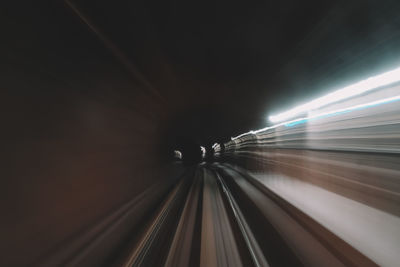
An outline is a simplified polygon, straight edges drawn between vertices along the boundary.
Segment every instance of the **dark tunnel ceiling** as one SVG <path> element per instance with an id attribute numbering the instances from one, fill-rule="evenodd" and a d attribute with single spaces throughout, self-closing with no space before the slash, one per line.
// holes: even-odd
<path id="1" fill-rule="evenodd" d="M 266 126 L 266 118 L 269 112 L 279 111 L 325 92 L 389 69 L 400 63 L 400 21 L 398 1 L 299 1 L 295 0 L 279 1 L 153 1 L 118 1 L 70 0 L 74 5 L 110 40 L 127 55 L 128 60 L 134 64 L 165 100 L 170 110 L 170 135 L 178 134 L 192 137 L 201 144 L 211 145 L 215 141 L 222 141 L 242 132 Z M 81 44 L 96 37 L 87 29 L 79 34 L 67 30 L 71 23 L 83 23 L 77 19 L 71 22 L 72 12 L 65 3 L 54 1 L 43 3 L 27 4 L 38 13 L 24 14 L 21 6 L 23 24 L 35 21 L 36 25 L 32 26 L 33 33 L 52 42 L 64 43 L 70 48 L 68 53 L 58 58 L 60 62 L 68 60 L 69 53 L 73 53 L 75 42 L 68 43 L 69 38 L 78 39 Z M 46 53 L 52 53 L 51 45 L 45 46 L 38 44 L 34 49 L 47 49 Z M 52 35 L 40 26 L 51 23 Z M 98 77 L 108 81 L 113 80 L 114 73 L 109 73 L 110 77 Z M 82 61 L 96 60 L 82 55 Z M 19 36 L 22 44 L 27 40 Z M 105 49 L 100 47 L 86 49 Z"/>

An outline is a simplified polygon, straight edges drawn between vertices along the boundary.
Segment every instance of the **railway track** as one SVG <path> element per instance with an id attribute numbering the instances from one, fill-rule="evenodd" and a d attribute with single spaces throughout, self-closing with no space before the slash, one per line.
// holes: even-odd
<path id="1" fill-rule="evenodd" d="M 377 266 L 377 264 L 343 239 L 334 231 L 327 228 L 303 210 L 261 183 L 259 179 L 250 175 L 242 170 L 229 165 L 213 164 L 201 164 L 182 178 L 170 192 L 158 210 L 145 227 L 145 231 L 122 260 L 123 266 L 267 266 Z"/>

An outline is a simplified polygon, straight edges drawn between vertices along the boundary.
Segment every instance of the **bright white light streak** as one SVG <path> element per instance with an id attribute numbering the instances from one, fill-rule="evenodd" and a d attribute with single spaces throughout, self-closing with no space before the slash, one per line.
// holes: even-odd
<path id="1" fill-rule="evenodd" d="M 362 94 L 369 91 L 400 81 L 400 68 L 375 76 L 338 90 L 322 97 L 316 99 L 312 101 L 296 107 L 280 114 L 269 117 L 269 120 L 274 123 L 284 121 L 294 117 L 329 104 Z"/>
<path id="2" fill-rule="evenodd" d="M 349 107 L 328 112 L 322 113 L 307 117 L 294 120 L 280 124 L 280 125 L 291 126 L 312 120 L 320 119 L 323 118 L 342 114 L 357 110 L 374 107 L 379 105 L 386 104 L 397 101 L 400 101 L 400 95 L 392 97 L 391 97 L 371 102 L 363 104 L 361 104 Z"/>
<path id="3" fill-rule="evenodd" d="M 206 150 L 205 147 L 201 146 L 200 147 L 202 154 L 202 158 L 204 158 L 206 154 Z"/>
<path id="4" fill-rule="evenodd" d="M 345 113 L 357 110 L 373 107 L 398 101 L 400 101 L 400 95 L 399 95 L 379 100 L 362 104 L 356 105 L 349 107 L 328 112 L 321 113 L 310 116 L 297 119 L 283 122 L 272 126 L 260 129 L 255 131 L 251 131 L 247 132 L 235 137 L 232 137 L 231 140 L 234 140 L 249 134 L 255 134 L 272 129 L 282 126 L 286 126 L 289 127 L 294 126 L 298 124 L 304 123 L 311 120 L 315 120 L 331 116 L 339 115 Z"/>

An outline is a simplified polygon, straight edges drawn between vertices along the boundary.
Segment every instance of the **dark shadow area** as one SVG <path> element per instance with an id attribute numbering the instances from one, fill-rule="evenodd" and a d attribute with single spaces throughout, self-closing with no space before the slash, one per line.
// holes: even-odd
<path id="1" fill-rule="evenodd" d="M 200 145 L 207 149 L 205 162 L 215 161 L 211 146 L 216 142 L 222 144 L 238 134 L 267 126 L 268 112 L 275 112 L 331 90 L 390 69 L 400 62 L 399 1 L 343 0 L 326 3 L 322 1 L 184 1 L 149 0 L 126 1 L 85 0 L 7 1 L 0 10 L 0 88 L 1 154 L 0 189 L 2 217 L 0 228 L 0 266 L 95 266 L 116 255 L 127 238 L 124 234 L 143 230 L 139 225 L 142 218 L 152 216 L 156 205 L 170 192 L 185 169 L 202 161 Z M 251 204 L 246 203 L 255 228 L 262 238 L 278 240 L 272 228 L 263 232 L 263 226 L 256 224 L 260 214 L 251 213 Z M 181 150 L 184 164 L 174 162 L 173 150 Z M 296 263 L 294 256 L 289 255 L 287 263 Z M 163 243 L 159 250 L 169 247 Z"/>

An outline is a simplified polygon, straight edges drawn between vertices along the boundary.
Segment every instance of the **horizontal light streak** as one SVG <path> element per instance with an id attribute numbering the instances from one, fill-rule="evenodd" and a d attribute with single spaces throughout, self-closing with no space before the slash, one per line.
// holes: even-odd
<path id="1" fill-rule="evenodd" d="M 353 97 L 384 86 L 389 85 L 393 83 L 400 82 L 400 68 L 375 76 L 369 78 L 331 93 L 299 106 L 277 115 L 270 116 L 269 120 L 274 123 L 281 122 L 308 112 L 329 104 Z"/>
<path id="2" fill-rule="evenodd" d="M 232 137 L 231 140 L 237 139 L 249 134 L 255 134 L 272 129 L 282 126 L 291 127 L 300 124 L 308 122 L 308 121 L 320 119 L 328 117 L 335 116 L 354 111 L 368 108 L 375 107 L 380 105 L 392 103 L 400 100 L 400 95 L 399 95 L 379 100 L 353 106 L 332 111 L 328 112 L 321 113 L 310 116 L 297 119 L 280 123 L 272 126 L 260 129 L 255 131 L 251 131 L 247 132 L 235 137 Z"/>

